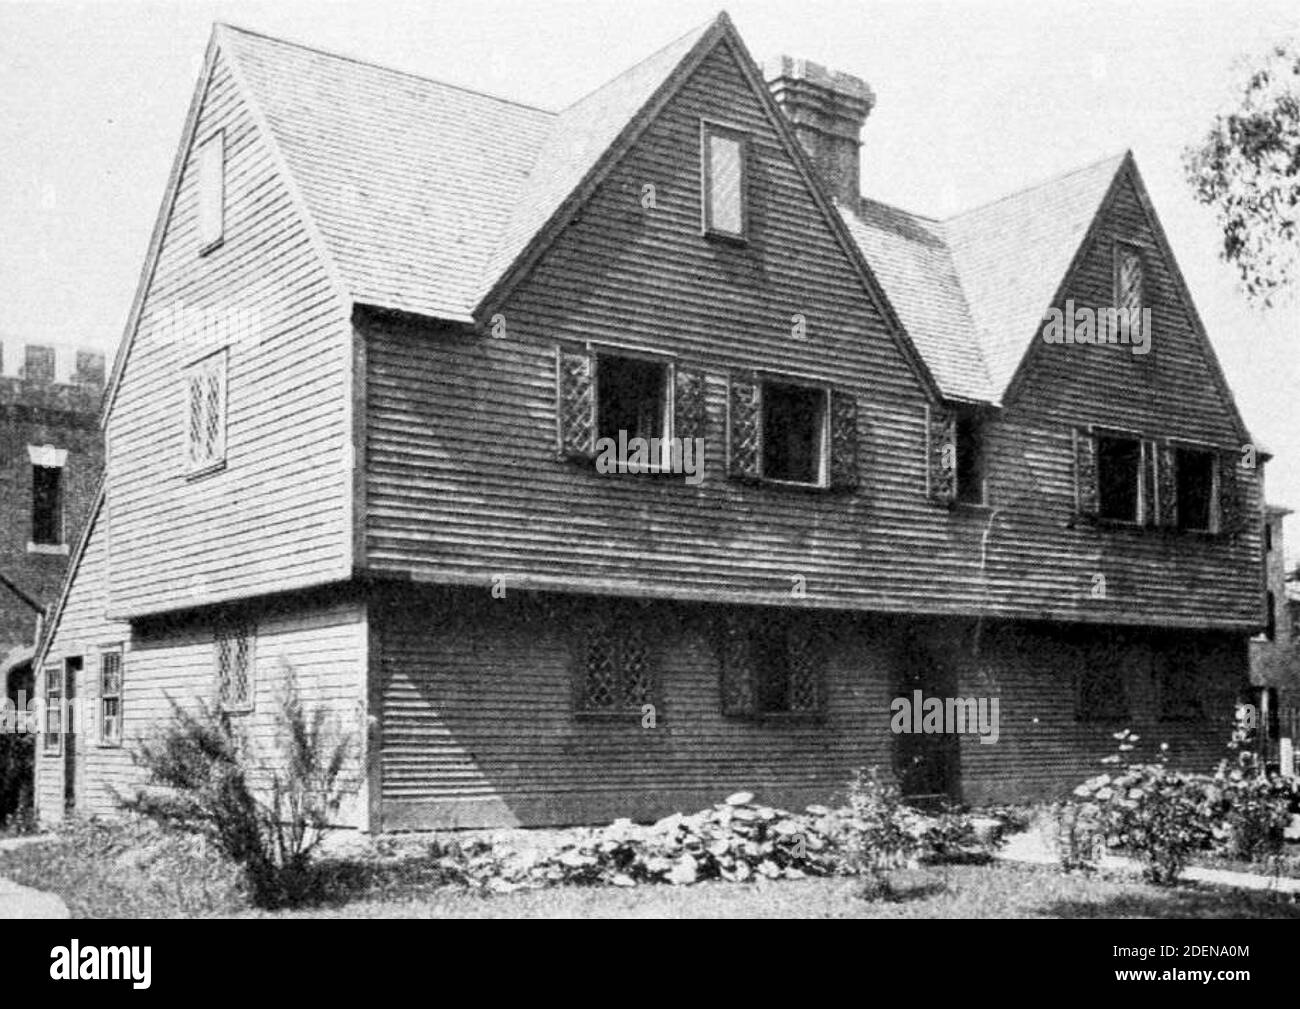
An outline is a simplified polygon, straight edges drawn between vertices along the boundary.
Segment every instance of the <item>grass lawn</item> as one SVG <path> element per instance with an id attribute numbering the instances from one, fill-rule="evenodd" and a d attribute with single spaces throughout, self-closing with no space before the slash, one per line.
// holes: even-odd
<path id="1" fill-rule="evenodd" d="M 1001 863 L 928 868 L 895 872 L 893 882 L 901 897 L 893 902 L 867 902 L 857 896 L 858 882 L 841 878 L 740 884 L 711 882 L 686 887 L 648 886 L 633 888 L 560 887 L 490 896 L 438 886 L 416 867 L 328 906 L 276 912 L 250 910 L 228 869 L 196 870 L 192 859 L 153 860 L 142 864 L 128 855 L 89 854 L 62 840 L 0 853 L 0 876 L 60 895 L 76 917 L 401 917 L 406 918 L 569 917 L 1038 918 L 1300 918 L 1300 903 L 1264 894 L 1191 886 L 1164 889 L 1129 880 L 1063 874 L 1050 869 Z"/>

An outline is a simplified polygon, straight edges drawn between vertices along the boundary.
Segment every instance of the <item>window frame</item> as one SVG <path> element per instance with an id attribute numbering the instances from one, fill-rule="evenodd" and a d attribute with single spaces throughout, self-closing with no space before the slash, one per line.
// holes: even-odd
<path id="1" fill-rule="evenodd" d="M 954 419 L 955 485 L 954 502 L 958 507 L 975 508 L 987 508 L 989 499 L 988 490 L 988 461 L 985 432 L 988 418 L 976 410 L 958 410 Z M 963 425 L 974 425 L 977 457 L 975 468 L 979 478 L 979 488 L 978 499 L 963 497 L 961 434 Z"/>
<path id="2" fill-rule="evenodd" d="M 28 551 L 34 553 L 66 553 L 68 548 L 66 532 L 66 489 L 64 485 L 64 466 L 32 462 L 31 467 L 31 486 L 30 537 L 28 544 Z M 49 540 L 38 539 L 36 482 L 38 469 L 55 473 L 55 505 L 53 511 L 54 539 Z"/>
<path id="3" fill-rule="evenodd" d="M 620 358 L 654 364 L 663 368 L 664 380 L 662 411 L 661 455 L 659 460 L 651 463 L 644 472 L 615 474 L 622 476 L 656 475 L 671 472 L 671 442 L 676 434 L 676 355 L 634 345 L 588 342 L 585 347 L 592 363 L 594 430 L 593 444 L 610 435 L 603 433 L 600 423 L 601 403 L 601 358 Z M 617 443 L 617 431 L 612 436 Z M 620 463 L 626 461 L 621 457 L 617 457 Z"/>
<path id="4" fill-rule="evenodd" d="M 215 618 L 212 625 L 213 671 L 217 704 L 222 711 L 234 715 L 252 714 L 256 707 L 256 656 L 257 622 L 246 614 L 222 614 Z M 229 701 L 224 690 L 221 663 L 222 637 L 230 638 L 235 648 L 241 636 L 246 639 L 245 651 L 246 671 L 246 695 L 241 702 Z"/>
<path id="5" fill-rule="evenodd" d="M 1146 302 L 1148 272 L 1147 267 L 1148 250 L 1145 245 L 1132 240 L 1120 238 L 1114 241 L 1112 251 L 1112 305 L 1117 309 L 1121 308 L 1120 301 L 1120 292 L 1121 269 L 1124 255 L 1129 252 L 1137 259 L 1140 272 L 1139 303 L 1137 307 L 1140 313 Z"/>
<path id="6" fill-rule="evenodd" d="M 833 388 L 832 383 L 814 377 L 783 373 L 760 371 L 755 376 L 759 389 L 758 473 L 760 481 L 768 485 L 815 491 L 825 491 L 830 489 L 831 400 Z M 771 384 L 810 389 L 820 392 L 822 397 L 819 453 L 817 461 L 818 480 L 814 483 L 769 476 L 766 471 L 767 439 L 766 435 L 767 401 L 766 387 Z"/>
<path id="7" fill-rule="evenodd" d="M 1219 450 L 1211 444 L 1184 439 L 1171 438 L 1167 443 L 1173 459 L 1175 470 L 1173 486 L 1176 517 L 1173 527 L 1176 532 L 1196 536 L 1215 536 L 1220 532 L 1222 525 L 1221 505 L 1222 479 L 1220 468 Z M 1183 452 L 1192 452 L 1206 455 L 1210 458 L 1211 476 L 1208 510 L 1208 524 L 1204 527 L 1189 527 L 1183 525 L 1182 497 L 1178 481 L 1179 462 Z"/>
<path id="8" fill-rule="evenodd" d="M 121 748 L 123 738 L 125 658 L 124 646 L 120 641 L 101 646 L 99 653 L 98 696 L 98 742 L 101 747 L 110 748 Z M 115 656 L 117 660 L 117 690 L 112 693 L 105 688 L 105 659 L 109 656 Z M 115 735 L 107 732 L 106 702 L 115 699 L 117 706 Z"/>
<path id="9" fill-rule="evenodd" d="M 745 631 L 743 650 L 744 670 L 728 670 L 728 664 L 738 656 L 724 646 L 719 656 L 719 710 L 722 717 L 761 724 L 783 724 L 795 722 L 822 722 L 829 710 L 827 632 L 817 623 L 801 628 L 796 625 L 796 621 L 815 621 L 815 614 L 809 611 L 784 609 L 776 612 L 756 612 L 747 610 L 734 616 Z M 785 708 L 767 708 L 763 707 L 764 677 L 772 671 L 755 660 L 755 650 L 760 636 L 754 632 L 779 636 L 781 643 L 781 670 L 784 680 Z M 814 702 L 810 708 L 796 708 L 791 705 L 795 682 L 794 635 L 806 632 L 811 653 L 810 685 Z M 753 710 L 737 711 L 728 709 L 725 682 L 727 676 L 742 675 L 749 677 Z"/>
<path id="10" fill-rule="evenodd" d="M 43 736 L 42 745 L 42 755 L 48 757 L 59 757 L 63 756 L 64 712 L 62 702 L 66 695 L 66 680 L 67 674 L 66 663 L 74 656 L 66 656 L 58 662 L 46 665 L 44 673 L 43 696 L 44 701 L 43 722 L 40 728 Z M 57 711 L 56 731 L 50 732 L 51 718 Z M 52 680 L 52 676 L 57 676 L 57 687 Z"/>
<path id="11" fill-rule="evenodd" d="M 225 132 L 223 128 L 215 131 L 196 146 L 196 231 L 198 238 L 198 255 L 203 258 L 224 244 L 226 216 L 226 155 Z M 217 187 L 215 215 L 215 232 L 208 234 L 205 229 L 207 211 L 205 201 L 211 199 L 206 188 L 214 183 Z M 207 174 L 216 171 L 215 181 Z M 211 152 L 215 148 L 218 155 L 213 159 Z"/>
<path id="12" fill-rule="evenodd" d="M 748 242 L 750 231 L 750 211 L 748 191 L 752 136 L 751 132 L 733 124 L 708 118 L 700 118 L 700 128 L 701 232 L 704 237 L 742 244 Z M 737 141 L 739 148 L 739 175 L 738 189 L 740 228 L 737 233 L 716 226 L 714 222 L 712 185 L 712 168 L 710 140 L 715 135 Z"/>
<path id="13" fill-rule="evenodd" d="M 182 370 L 182 443 L 184 447 L 184 473 L 187 479 L 195 479 L 224 469 L 227 463 L 229 414 L 229 345 L 225 345 L 205 352 L 189 361 Z M 194 412 L 193 397 L 195 376 L 205 377 L 208 368 L 215 369 L 219 377 L 218 405 L 220 414 L 217 426 L 216 443 L 210 458 L 200 459 L 195 458 L 192 420 Z"/>
<path id="14" fill-rule="evenodd" d="M 592 607 L 576 629 L 573 639 L 573 659 L 574 679 L 572 711 L 578 721 L 639 721 L 647 704 L 655 709 L 656 725 L 662 714 L 662 700 L 654 639 L 645 626 L 649 616 L 642 607 L 625 603 L 605 602 Z M 643 649 L 648 681 L 647 698 L 629 703 L 620 702 L 604 706 L 589 706 L 589 657 L 593 633 L 602 632 L 609 636 L 616 688 L 620 696 L 627 695 L 625 652 L 629 638 L 618 636 L 619 627 L 635 629 Z"/>
<path id="15" fill-rule="evenodd" d="M 1101 523 L 1128 528 L 1141 528 L 1145 526 L 1144 517 L 1147 512 L 1146 490 L 1143 472 L 1147 463 L 1148 439 L 1139 432 L 1129 429 L 1110 427 L 1095 427 L 1092 432 L 1097 478 L 1097 518 Z M 1101 444 L 1103 439 L 1128 441 L 1136 443 L 1138 448 L 1137 465 L 1135 473 L 1135 514 L 1133 518 L 1118 518 L 1105 514 L 1104 499 L 1101 477 Z"/>

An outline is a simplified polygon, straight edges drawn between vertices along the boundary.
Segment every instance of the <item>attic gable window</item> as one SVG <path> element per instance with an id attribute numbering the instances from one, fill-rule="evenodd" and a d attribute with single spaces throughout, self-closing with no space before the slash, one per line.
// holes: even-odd
<path id="1" fill-rule="evenodd" d="M 1140 324 L 1144 293 L 1143 263 L 1141 250 L 1135 246 L 1119 243 L 1115 249 L 1114 284 L 1114 306 L 1126 313 L 1131 323 Z"/>
<path id="2" fill-rule="evenodd" d="M 197 153 L 197 218 L 200 256 L 210 252 L 222 243 L 224 236 L 224 207 L 225 199 L 224 170 L 225 166 L 224 133 L 219 131 L 200 144 Z"/>
<path id="3" fill-rule="evenodd" d="M 743 132 L 704 121 L 702 125 L 701 169 L 703 229 L 705 234 L 743 241 L 747 236 L 747 172 L 748 138 Z"/>

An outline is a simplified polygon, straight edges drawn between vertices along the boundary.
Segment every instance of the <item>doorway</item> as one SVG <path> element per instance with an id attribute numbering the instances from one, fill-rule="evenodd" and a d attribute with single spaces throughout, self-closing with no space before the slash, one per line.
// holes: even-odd
<path id="1" fill-rule="evenodd" d="M 958 737 L 950 732 L 927 732 L 906 731 L 893 733 L 893 758 L 895 776 L 903 796 L 911 802 L 924 805 L 958 799 L 960 783 L 960 746 Z M 893 698 L 904 698 L 914 708 L 917 698 L 946 698 L 956 696 L 957 678 L 951 665 L 939 659 L 923 640 L 924 629 L 908 628 L 903 631 L 895 669 Z"/>

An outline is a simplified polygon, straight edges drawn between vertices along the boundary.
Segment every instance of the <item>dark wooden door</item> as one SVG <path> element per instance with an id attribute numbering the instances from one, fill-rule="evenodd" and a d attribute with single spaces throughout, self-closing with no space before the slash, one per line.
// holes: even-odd
<path id="1" fill-rule="evenodd" d="M 959 740 L 952 733 L 895 732 L 893 742 L 895 775 L 903 795 L 909 799 L 937 801 L 957 797 L 959 786 Z M 904 634 L 895 669 L 894 698 L 906 698 L 913 706 L 919 690 L 921 698 L 956 696 L 957 678 L 949 666 L 937 660 L 917 634 L 910 631 Z"/>

